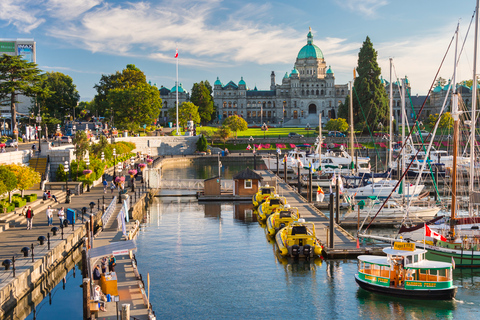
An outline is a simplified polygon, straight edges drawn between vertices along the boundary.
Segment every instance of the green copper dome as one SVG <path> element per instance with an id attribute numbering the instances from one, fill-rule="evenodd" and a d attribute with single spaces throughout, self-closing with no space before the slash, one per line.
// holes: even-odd
<path id="1" fill-rule="evenodd" d="M 291 78 L 293 74 L 298 74 L 298 69 L 297 71 L 296 67 L 294 67 L 290 75 Z"/>
<path id="2" fill-rule="evenodd" d="M 219 77 L 217 77 L 216 82 L 215 80 L 214 85 L 220 85 L 221 87 L 222 84 L 220 80 L 219 81 Z"/>
<path id="3" fill-rule="evenodd" d="M 178 86 L 178 91 L 179 93 L 183 93 L 186 91 L 183 88 L 182 84 L 180 82 L 179 88 Z M 172 94 L 173 93 L 177 91 L 177 86 L 174 86 L 171 90 Z"/>
<path id="4" fill-rule="evenodd" d="M 333 74 L 333 72 L 331 68 L 331 66 L 329 66 L 329 68 L 326 73 L 329 74 Z"/>
<path id="5" fill-rule="evenodd" d="M 324 57 L 322 52 L 319 47 L 313 44 L 313 36 L 311 32 L 311 27 L 307 36 L 307 45 L 306 45 L 300 50 L 298 54 L 297 59 L 305 59 L 310 58 L 323 59 Z"/>
<path id="6" fill-rule="evenodd" d="M 244 82 L 243 77 L 241 77 L 241 79 L 238 84 L 239 85 L 246 85 L 245 80 Z"/>

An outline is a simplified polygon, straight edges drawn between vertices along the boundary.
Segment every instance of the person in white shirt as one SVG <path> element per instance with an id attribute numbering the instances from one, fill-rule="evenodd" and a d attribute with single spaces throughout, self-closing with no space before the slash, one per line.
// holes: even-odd
<path id="1" fill-rule="evenodd" d="M 53 210 L 50 205 L 49 205 L 46 211 L 46 215 L 48 223 L 48 226 L 53 226 L 53 212 L 54 208 Z"/>
<path id="2" fill-rule="evenodd" d="M 58 211 L 58 215 L 60 222 L 60 227 L 62 227 L 65 219 L 65 216 L 64 207 L 61 207 Z"/>

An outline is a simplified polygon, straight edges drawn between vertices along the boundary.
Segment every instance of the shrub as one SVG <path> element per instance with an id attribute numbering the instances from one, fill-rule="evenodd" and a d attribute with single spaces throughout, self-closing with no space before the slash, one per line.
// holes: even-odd
<path id="1" fill-rule="evenodd" d="M 196 147 L 197 145 L 197 151 L 204 152 L 206 152 L 208 145 L 207 141 L 204 135 L 201 135 L 197 142 Z"/>
<path id="2" fill-rule="evenodd" d="M 32 202 L 36 200 L 37 200 L 37 194 L 33 193 L 35 194 L 32 194 L 25 196 L 26 201 L 28 202 Z"/>
<path id="3" fill-rule="evenodd" d="M 25 205 L 26 205 L 27 201 L 22 199 L 18 200 L 20 199 L 17 199 L 11 202 L 16 206 L 14 207 L 21 207 Z"/>

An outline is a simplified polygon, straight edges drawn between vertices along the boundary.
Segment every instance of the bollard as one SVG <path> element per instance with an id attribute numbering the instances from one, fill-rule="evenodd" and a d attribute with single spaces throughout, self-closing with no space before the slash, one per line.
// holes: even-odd
<path id="1" fill-rule="evenodd" d="M 25 247 L 22 248 L 21 251 L 24 255 L 24 257 L 28 257 L 28 253 L 30 250 L 30 248 L 25 246 Z"/>
<path id="2" fill-rule="evenodd" d="M 76 230 L 75 229 L 75 220 L 73 216 L 72 218 L 72 231 Z"/>
<path id="3" fill-rule="evenodd" d="M 39 240 L 40 245 L 43 245 L 45 243 L 46 239 L 46 237 L 44 236 L 39 236 L 37 239 L 38 242 Z"/>
<path id="4" fill-rule="evenodd" d="M 6 259 L 2 262 L 2 266 L 4 266 L 6 271 L 8 271 L 9 270 L 11 265 L 12 265 L 12 261 L 10 259 Z"/>
<path id="5" fill-rule="evenodd" d="M 48 250 L 50 250 L 50 233 L 47 233 L 47 240 Z"/>
<path id="6" fill-rule="evenodd" d="M 335 220 L 336 224 L 339 224 L 339 191 L 339 180 L 337 176 L 336 185 L 336 199 L 335 203 L 336 207 L 336 213 Z"/>
<path id="7" fill-rule="evenodd" d="M 130 304 L 122 304 L 122 308 L 121 317 L 122 320 L 130 320 Z"/>

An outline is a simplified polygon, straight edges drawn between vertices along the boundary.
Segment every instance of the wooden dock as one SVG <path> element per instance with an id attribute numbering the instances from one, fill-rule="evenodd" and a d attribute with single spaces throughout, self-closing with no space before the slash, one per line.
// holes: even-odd
<path id="1" fill-rule="evenodd" d="M 266 170 L 257 170 L 256 172 L 264 178 L 263 184 L 267 183 L 275 187 L 279 195 L 287 198 L 287 203 L 293 207 L 297 207 L 300 213 L 300 217 L 306 221 L 314 223 L 317 237 L 324 246 L 327 258 L 354 258 L 359 255 L 364 254 L 377 254 L 381 253 L 381 247 L 370 245 L 367 247 L 363 246 L 357 247 L 357 239 L 346 231 L 339 225 L 334 223 L 334 241 L 333 246 L 328 243 L 329 235 L 329 219 L 319 210 L 312 204 L 307 203 L 306 199 L 300 195 L 280 178 L 277 177 L 273 172 Z"/>

